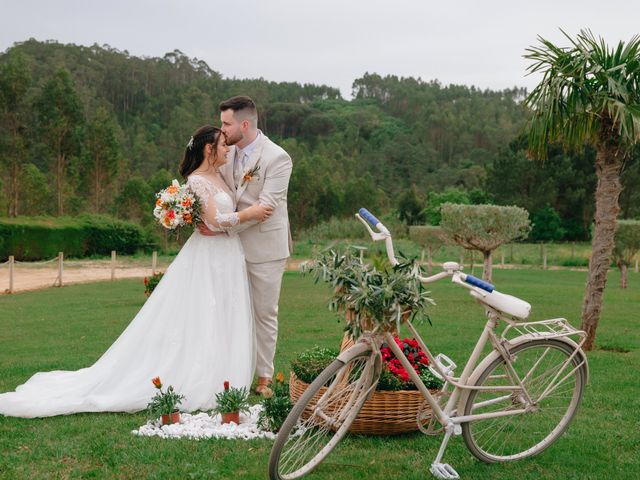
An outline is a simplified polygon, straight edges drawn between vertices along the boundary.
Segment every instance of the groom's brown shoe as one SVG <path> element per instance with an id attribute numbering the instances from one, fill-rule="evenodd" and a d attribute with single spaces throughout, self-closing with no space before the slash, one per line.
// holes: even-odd
<path id="1" fill-rule="evenodd" d="M 255 393 L 260 394 L 262 394 L 269 386 L 272 382 L 271 378 L 267 377 L 259 377 L 258 379 L 258 383 L 255 389 Z"/>

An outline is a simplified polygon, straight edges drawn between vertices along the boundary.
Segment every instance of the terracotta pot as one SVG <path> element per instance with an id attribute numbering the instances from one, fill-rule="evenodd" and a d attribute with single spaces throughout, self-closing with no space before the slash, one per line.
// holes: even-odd
<path id="1" fill-rule="evenodd" d="M 168 425 L 178 423 L 180 422 L 180 413 L 179 411 L 175 411 L 170 414 L 162 414 L 161 417 L 162 425 Z"/>
<path id="2" fill-rule="evenodd" d="M 222 418 L 222 423 L 229 423 L 233 422 L 237 424 L 238 426 L 240 423 L 239 416 L 239 412 L 231 412 L 227 413 L 223 413 L 221 414 Z"/>

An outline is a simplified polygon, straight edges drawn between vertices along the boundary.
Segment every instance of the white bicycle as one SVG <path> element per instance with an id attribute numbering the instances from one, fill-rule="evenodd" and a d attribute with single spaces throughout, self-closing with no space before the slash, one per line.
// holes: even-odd
<path id="1" fill-rule="evenodd" d="M 446 262 L 441 272 L 429 277 L 417 277 L 418 282 L 429 283 L 448 278 L 455 284 L 467 289 L 486 311 L 486 324 L 460 375 L 455 377 L 456 364 L 444 354 L 433 356 L 410 321 L 405 323 L 427 356 L 433 373 L 445 381 L 437 396 L 430 393 L 390 334 L 365 332 L 352 347 L 342 352 L 312 383 L 297 402 L 284 423 L 275 441 L 269 460 L 269 475 L 272 480 L 286 480 L 298 478 L 312 471 L 334 448 L 344 436 L 365 402 L 376 388 L 381 369 L 380 347 L 385 342 L 401 362 L 430 408 L 418 414 L 417 420 L 421 432 L 433 435 L 443 433 L 444 438 L 429 471 L 438 479 L 456 479 L 460 477 L 451 465 L 441 462 L 451 435 L 461 435 L 472 454 L 487 463 L 517 460 L 535 455 L 546 449 L 564 433 L 578 409 L 588 377 L 588 362 L 581 347 L 586 336 L 585 332 L 575 329 L 563 317 L 527 323 L 531 307 L 523 300 L 496 291 L 491 284 L 464 273 L 456 262 Z M 397 265 L 391 235 L 387 228 L 364 208 L 356 216 L 366 227 L 374 241 L 385 241 L 387 254 L 392 265 Z M 481 359 L 483 350 L 488 343 L 492 350 Z M 502 321 L 505 326 L 499 334 L 496 329 Z M 373 231 L 366 222 L 378 230 Z"/>

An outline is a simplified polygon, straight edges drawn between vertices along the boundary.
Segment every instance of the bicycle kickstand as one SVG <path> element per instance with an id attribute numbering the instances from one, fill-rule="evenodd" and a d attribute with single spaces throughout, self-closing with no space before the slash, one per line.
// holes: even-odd
<path id="1" fill-rule="evenodd" d="M 450 438 L 454 433 L 458 434 L 457 429 L 461 429 L 459 425 L 450 425 L 450 428 L 446 428 L 444 437 L 436 458 L 430 467 L 430 471 L 435 478 L 445 480 L 459 479 L 458 473 L 449 464 L 441 463 L 447 445 Z"/>

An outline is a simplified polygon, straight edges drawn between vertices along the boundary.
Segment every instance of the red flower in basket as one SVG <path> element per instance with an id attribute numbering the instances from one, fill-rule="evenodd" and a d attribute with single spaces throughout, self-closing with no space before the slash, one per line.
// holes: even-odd
<path id="1" fill-rule="evenodd" d="M 404 354 L 418 375 L 428 366 L 429 362 L 427 357 L 418 344 L 417 340 L 411 338 L 407 338 L 402 340 L 395 336 L 394 339 L 397 345 Z M 404 382 L 410 381 L 409 375 L 400 361 L 396 358 L 388 345 L 384 344 L 380 351 L 384 364 L 389 371 Z"/>
<path id="2" fill-rule="evenodd" d="M 162 388 L 162 384 L 160 378 L 161 377 L 156 377 L 152 379 L 152 381 L 153 385 L 158 389 Z"/>
<path id="3" fill-rule="evenodd" d="M 230 385 L 229 381 L 224 381 L 223 386 L 224 386 L 224 390 L 229 390 Z"/>

